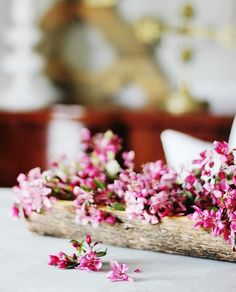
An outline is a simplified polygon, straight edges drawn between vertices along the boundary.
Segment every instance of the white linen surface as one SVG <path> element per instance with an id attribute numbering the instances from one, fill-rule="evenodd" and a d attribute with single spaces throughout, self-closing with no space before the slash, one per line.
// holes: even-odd
<path id="1" fill-rule="evenodd" d="M 123 291 L 130 292 L 163 292 L 174 291 L 209 292 L 236 291 L 236 264 L 202 259 L 172 255 L 168 255 L 160 253 L 107 246 L 108 250 L 108 254 L 103 260 L 105 263 L 102 272 L 86 272 L 74 270 L 61 270 L 47 265 L 48 259 L 48 255 L 67 250 L 71 251 L 68 244 L 68 240 L 49 237 L 45 237 L 30 233 L 26 228 L 23 220 L 16 221 L 9 217 L 9 210 L 12 202 L 11 191 L 8 189 L 0 189 L 0 292 L 35 292 L 39 291 L 48 292 L 70 292 L 74 291 L 79 292 Z M 110 259 L 118 260 L 119 262 L 128 264 L 130 268 L 130 275 L 134 277 L 135 283 L 130 283 L 125 282 L 119 283 L 112 283 L 107 280 L 105 276 L 109 268 L 108 264 Z M 132 271 L 138 267 L 143 271 L 139 274 Z"/>

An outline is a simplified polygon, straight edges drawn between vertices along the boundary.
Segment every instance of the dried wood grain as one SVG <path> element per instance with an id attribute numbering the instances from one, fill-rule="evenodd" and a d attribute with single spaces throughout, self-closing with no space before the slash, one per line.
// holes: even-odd
<path id="1" fill-rule="evenodd" d="M 138 221 L 128 221 L 124 212 L 117 211 L 113 213 L 122 221 L 114 225 L 110 225 L 105 223 L 100 225 L 98 228 L 94 228 L 90 225 L 83 226 L 76 223 L 73 207 L 71 202 L 60 201 L 56 203 L 51 211 L 40 214 L 34 213 L 30 218 L 26 220 L 27 225 L 30 230 L 39 234 L 81 240 L 87 234 L 91 234 L 94 240 L 103 241 L 103 243 L 124 247 L 128 247 L 168 253 L 220 260 L 236 262 L 236 252 L 232 252 L 232 247 L 224 242 L 223 238 L 219 237 L 214 237 L 208 232 L 202 229 L 197 230 L 193 228 L 193 222 L 186 217 L 178 217 L 164 218 L 161 224 L 154 225 L 148 224 L 144 224 Z"/>

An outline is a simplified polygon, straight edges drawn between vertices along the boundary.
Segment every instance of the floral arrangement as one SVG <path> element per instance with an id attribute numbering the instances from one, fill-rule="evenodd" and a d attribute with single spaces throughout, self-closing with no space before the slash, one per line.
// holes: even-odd
<path id="1" fill-rule="evenodd" d="M 159 160 L 159 161 L 148 163 L 144 165 L 140 174 L 134 171 L 126 170 L 121 173 L 118 180 L 114 181 L 112 186 L 115 193 L 120 197 L 124 199 L 126 208 L 126 212 L 129 219 L 138 219 L 145 223 L 157 224 L 162 221 L 160 219 L 166 216 L 181 215 L 185 214 L 186 209 L 185 204 L 185 197 L 182 193 L 180 187 L 177 183 L 177 173 L 171 168 L 164 164 L 164 162 Z"/>
<path id="2" fill-rule="evenodd" d="M 51 209 L 56 200 L 69 200 L 74 202 L 76 221 L 80 224 L 91 224 L 95 227 L 102 223 L 115 224 L 116 220 L 113 210 L 125 211 L 129 219 L 140 220 L 145 223 L 157 224 L 166 216 L 177 216 L 188 215 L 195 223 L 194 227 L 202 227 L 211 231 L 214 236 L 223 235 L 225 240 L 235 245 L 236 221 L 236 169 L 235 150 L 230 150 L 226 142 L 214 142 L 214 148 L 210 151 L 205 151 L 201 153 L 199 158 L 193 161 L 190 167 L 178 173 L 160 161 L 148 163 L 144 165 L 141 172 L 136 172 L 134 166 L 134 151 L 122 152 L 121 139 L 110 131 L 92 136 L 88 129 L 84 129 L 82 133 L 83 150 L 76 161 L 72 163 L 64 156 L 58 161 L 52 162 L 48 170 L 42 173 L 38 167 L 32 170 L 26 175 L 21 173 L 18 177 L 18 185 L 14 187 L 14 198 L 15 202 L 12 210 L 13 216 L 19 216 L 19 209 L 23 210 L 25 217 L 30 216 L 32 212 L 41 212 Z"/>
<path id="3" fill-rule="evenodd" d="M 75 162 L 71 162 L 64 156 L 58 161 L 51 162 L 50 168 L 43 172 L 38 168 L 31 170 L 28 175 L 20 174 L 17 179 L 18 185 L 13 188 L 14 192 L 14 205 L 12 209 L 13 216 L 19 216 L 19 208 L 21 207 L 26 217 L 30 216 L 32 212 L 39 212 L 50 209 L 57 199 L 73 201 L 76 215 L 76 221 L 80 224 L 85 224 L 90 223 L 95 227 L 104 222 L 111 224 L 115 224 L 116 218 L 109 212 L 103 211 L 97 207 L 102 206 L 110 207 L 112 209 L 123 209 L 123 198 L 120 197 L 112 190 L 111 185 L 122 171 L 132 169 L 134 154 L 133 152 L 125 152 L 121 153 L 121 139 L 110 131 L 108 131 L 104 134 L 97 134 L 92 136 L 88 129 L 84 129 L 81 136 L 83 146 L 83 150 Z"/>
<path id="4" fill-rule="evenodd" d="M 92 243 L 92 239 L 90 235 L 87 235 L 85 239 L 80 242 L 76 240 L 72 240 L 70 242 L 75 249 L 75 251 L 72 255 L 68 255 L 64 252 L 60 252 L 55 255 L 50 255 L 48 264 L 52 266 L 56 266 L 60 269 L 72 269 L 97 272 L 101 270 L 103 265 L 101 258 L 107 254 L 107 250 L 100 251 L 97 247 L 101 242 Z M 128 268 L 127 264 L 121 264 L 116 261 L 110 261 L 111 270 L 107 273 L 106 278 L 113 282 L 123 281 L 132 282 L 135 280 L 127 274 Z M 133 271 L 139 273 L 141 269 L 138 268 Z"/>
<path id="5" fill-rule="evenodd" d="M 92 244 L 92 239 L 90 235 L 86 235 L 86 239 L 80 242 L 76 240 L 72 240 L 70 242 L 75 249 L 75 251 L 72 255 L 68 255 L 64 252 L 60 252 L 56 255 L 50 255 L 50 259 L 48 264 L 51 265 L 56 266 L 61 269 L 75 269 L 97 271 L 101 270 L 102 266 L 102 262 L 101 262 L 100 258 L 106 255 L 106 251 L 98 251 L 94 249 L 99 245 L 99 241 Z"/>
<path id="6" fill-rule="evenodd" d="M 232 243 L 233 247 L 235 247 L 236 218 L 236 161 L 235 150 L 230 150 L 226 142 L 214 142 L 214 149 L 210 151 L 205 151 L 200 154 L 200 158 L 192 162 L 192 165 L 185 175 L 182 185 L 183 191 L 187 196 L 193 208 L 193 213 L 188 216 L 197 223 L 193 226 L 197 227 L 199 226 L 212 231 L 213 236 L 223 235 L 225 240 Z"/>

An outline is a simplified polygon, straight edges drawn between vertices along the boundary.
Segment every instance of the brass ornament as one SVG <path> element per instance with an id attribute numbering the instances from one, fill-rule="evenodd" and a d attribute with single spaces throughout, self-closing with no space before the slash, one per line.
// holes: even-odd
<path id="1" fill-rule="evenodd" d="M 192 61 L 193 57 L 193 50 L 190 48 L 186 47 L 182 49 L 180 55 L 181 61 L 185 62 L 183 63 L 188 63 Z"/>
<path id="2" fill-rule="evenodd" d="M 205 27 L 198 27 L 190 24 L 189 21 L 182 23 L 184 24 L 174 26 L 155 18 L 151 17 L 142 18 L 133 24 L 134 31 L 138 39 L 145 44 L 152 45 L 158 42 L 163 37 L 170 35 L 179 35 L 193 38 L 213 41 L 218 43 L 226 48 L 234 46 L 236 41 L 236 27 L 232 26 L 227 26 L 219 28 Z"/>
<path id="3" fill-rule="evenodd" d="M 101 7 L 99 8 L 104 7 L 102 8 L 107 7 L 112 7 L 116 5 L 117 4 L 117 0 L 83 0 L 84 5 L 91 8 L 92 7 L 98 7 L 96 8 Z"/>
<path id="4" fill-rule="evenodd" d="M 157 106 L 158 100 L 162 99 L 167 95 L 168 89 L 168 84 L 155 63 L 153 51 L 147 46 L 141 42 L 137 38 L 131 25 L 123 21 L 114 7 L 106 1 L 94 1 L 90 2 L 74 0 L 65 0 L 61 1 L 57 1 L 42 19 L 42 28 L 45 34 L 45 38 L 41 46 L 41 50 L 46 56 L 47 60 L 46 71 L 51 78 L 59 87 L 63 89 L 71 102 L 100 106 L 109 105 L 119 90 L 129 84 L 133 84 L 137 85 L 143 89 L 147 97 L 146 106 Z M 115 52 L 115 56 L 112 62 L 101 70 L 93 70 L 92 66 L 87 68 L 78 64 L 86 64 L 76 47 L 76 41 L 79 47 L 84 42 L 79 36 L 78 31 L 87 27 L 93 30 L 103 38 Z M 71 44 L 71 38 L 74 42 L 73 49 L 68 48 Z"/>
<path id="5" fill-rule="evenodd" d="M 161 22 L 159 21 L 153 21 L 153 19 L 149 17 L 143 17 L 145 18 L 141 18 L 139 21 L 135 22 L 133 26 L 135 34 L 140 41 L 145 44 L 150 45 L 151 45 L 159 41 L 161 38 L 163 32 L 163 28 Z"/>
<path id="6" fill-rule="evenodd" d="M 207 111 L 208 106 L 206 102 L 198 101 L 194 99 L 190 93 L 190 92 L 186 83 L 185 83 L 180 86 L 167 97 L 162 105 L 162 108 L 166 111 L 173 114 L 181 114 L 199 112 Z"/>
<path id="7" fill-rule="evenodd" d="M 193 18 L 195 13 L 193 6 L 191 3 L 185 3 L 182 7 L 181 14 L 183 18 L 188 19 L 188 20 Z"/>

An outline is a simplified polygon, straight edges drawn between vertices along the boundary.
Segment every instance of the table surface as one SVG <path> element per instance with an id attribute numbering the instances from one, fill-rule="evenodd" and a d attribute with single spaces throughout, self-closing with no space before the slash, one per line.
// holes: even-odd
<path id="1" fill-rule="evenodd" d="M 7 189 L 0 189 L 0 229 L 1 233 L 0 242 L 0 292 L 9 292 L 47 291 L 65 292 L 76 291 L 97 292 L 106 291 L 147 292 L 151 291 L 162 292 L 175 291 L 173 292 L 196 291 L 201 292 L 205 291 L 210 292 L 225 291 L 229 292 L 236 291 L 236 264 L 195 258 L 164 254 L 160 253 L 107 246 L 108 250 L 108 255 L 103 259 L 104 263 L 102 271 L 98 272 L 88 272 L 73 270 L 60 270 L 54 267 L 48 266 L 48 255 L 56 253 L 59 251 L 70 251 L 68 240 L 49 237 L 45 237 L 30 233 L 26 228 L 23 220 L 15 220 L 10 217 L 9 212 L 12 201 L 11 190 Z M 105 276 L 109 269 L 109 263 L 110 259 L 118 260 L 119 262 L 129 264 L 130 275 L 134 277 L 135 282 L 131 283 L 124 282 L 120 283 L 113 283 L 108 281 Z M 140 268 L 142 272 L 137 274 L 132 271 L 136 268 Z"/>

